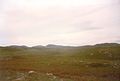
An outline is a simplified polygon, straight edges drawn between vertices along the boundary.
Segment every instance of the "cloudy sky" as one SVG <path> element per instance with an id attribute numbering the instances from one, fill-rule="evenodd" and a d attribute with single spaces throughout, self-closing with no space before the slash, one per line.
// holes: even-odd
<path id="1" fill-rule="evenodd" d="M 109 42 L 116 42 L 120 43 L 120 0 L 0 0 L 0 45 L 26 45 L 30 46 L 39 45 L 56 44 L 67 45 L 75 45 L 73 46 L 79 45 L 83 45 L 100 43 Z"/>

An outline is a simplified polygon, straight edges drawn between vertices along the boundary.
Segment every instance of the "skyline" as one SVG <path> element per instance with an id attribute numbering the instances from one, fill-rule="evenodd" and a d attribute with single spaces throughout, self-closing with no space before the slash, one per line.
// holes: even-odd
<path id="1" fill-rule="evenodd" d="M 83 0 L 54 0 L 50 0 L 52 1 L 47 0 L 41 1 L 43 0 L 29 0 L 31 1 L 25 0 L 1 0 L 0 3 L 0 46 L 3 45 L 25 45 L 29 46 L 42 45 L 52 44 L 65 45 L 76 46 L 85 45 L 89 45 L 98 43 L 113 42 L 120 43 L 120 31 L 119 33 L 120 27 L 120 10 L 119 12 L 120 6 L 120 1 L 118 0 Z"/>

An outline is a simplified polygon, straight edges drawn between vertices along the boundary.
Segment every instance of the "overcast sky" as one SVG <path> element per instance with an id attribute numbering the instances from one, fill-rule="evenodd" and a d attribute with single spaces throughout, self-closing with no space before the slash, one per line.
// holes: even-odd
<path id="1" fill-rule="evenodd" d="M 120 43 L 120 0 L 0 0 L 0 45 L 26 45 L 30 46 L 39 45 L 56 44 L 67 45 L 72 45 L 74 46 L 100 43 L 109 42 L 116 42 Z"/>

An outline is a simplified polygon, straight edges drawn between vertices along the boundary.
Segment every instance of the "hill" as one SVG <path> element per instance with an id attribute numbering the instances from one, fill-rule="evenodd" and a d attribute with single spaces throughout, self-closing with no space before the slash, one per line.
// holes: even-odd
<path id="1" fill-rule="evenodd" d="M 114 43 L 104 43 L 102 44 L 91 45 L 83 46 L 79 46 L 75 47 L 71 46 L 53 45 L 41 46 L 41 45 L 31 47 L 23 46 L 12 46 L 0 47 L 0 81 L 16 81 L 15 78 L 24 77 L 24 80 L 23 78 L 19 81 L 52 81 L 98 81 L 119 81 L 120 79 L 120 69 L 119 71 L 120 65 L 120 44 Z M 27 74 L 30 72 L 28 71 L 34 71 L 37 73 L 33 73 L 32 75 Z M 54 80 L 53 77 L 56 77 Z M 5 78 L 8 77 L 10 78 Z"/>

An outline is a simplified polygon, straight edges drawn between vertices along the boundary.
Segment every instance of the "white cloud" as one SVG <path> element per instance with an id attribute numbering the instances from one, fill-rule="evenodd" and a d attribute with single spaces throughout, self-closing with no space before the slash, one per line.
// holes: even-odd
<path id="1" fill-rule="evenodd" d="M 3 5 L 1 6 L 0 17 L 0 39 L 2 39 L 2 41 L 0 41 L 1 44 L 7 44 L 5 45 L 12 44 L 24 44 L 29 45 L 46 44 L 51 43 L 69 45 L 77 45 L 90 44 L 104 42 L 114 42 L 115 40 L 119 40 L 120 35 L 119 31 L 120 29 L 119 27 L 120 23 L 119 10 L 120 6 L 119 4 L 115 5 L 113 5 L 112 0 L 61 0 L 12 0 L 5 0 Z M 114 4 L 118 1 L 116 0 L 116 2 L 114 2 Z"/>

